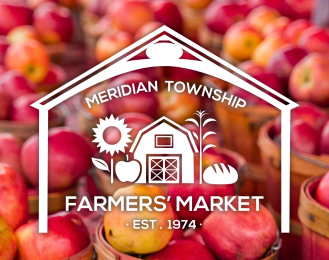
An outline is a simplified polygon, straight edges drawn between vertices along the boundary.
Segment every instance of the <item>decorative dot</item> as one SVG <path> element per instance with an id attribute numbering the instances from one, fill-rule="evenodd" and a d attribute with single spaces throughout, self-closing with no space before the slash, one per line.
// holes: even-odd
<path id="1" fill-rule="evenodd" d="M 128 226 L 130 224 L 127 223 L 126 225 Z"/>
<path id="2" fill-rule="evenodd" d="M 202 223 L 200 223 L 200 226 L 202 226 Z"/>
<path id="3" fill-rule="evenodd" d="M 159 228 L 162 229 L 162 227 Z"/>

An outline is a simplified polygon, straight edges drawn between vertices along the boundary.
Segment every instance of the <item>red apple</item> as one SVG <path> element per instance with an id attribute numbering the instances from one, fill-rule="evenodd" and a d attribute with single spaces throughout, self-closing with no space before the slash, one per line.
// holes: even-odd
<path id="1" fill-rule="evenodd" d="M 321 134 L 320 149 L 320 153 L 323 154 L 329 154 L 329 125 L 328 120 L 327 122 L 324 126 Z"/>
<path id="2" fill-rule="evenodd" d="M 317 130 L 322 131 L 325 125 L 328 121 L 328 117 L 325 111 L 313 104 L 305 102 L 298 102 L 299 106 L 291 111 L 291 122 L 302 119 L 302 120 L 307 122 L 316 128 Z M 280 116 L 276 118 L 274 126 L 275 134 L 278 136 L 281 132 L 281 114 Z"/>
<path id="3" fill-rule="evenodd" d="M 235 3 L 218 1 L 213 1 L 207 8 L 205 14 L 205 24 L 210 30 L 219 34 L 224 34 L 230 26 L 239 21 L 244 20 L 246 14 L 244 10 L 239 5 Z"/>
<path id="4" fill-rule="evenodd" d="M 9 32 L 7 36 L 7 40 L 10 44 L 14 44 L 18 42 L 23 41 L 28 39 L 39 40 L 39 37 L 35 28 L 29 25 L 23 25 L 14 28 Z"/>
<path id="5" fill-rule="evenodd" d="M 293 68 L 289 81 L 289 92 L 291 96 L 294 100 L 301 101 L 305 101 L 313 103 L 320 106 L 325 106 L 329 104 L 329 59 L 325 55 L 317 53 L 312 53 L 307 56 L 303 59 Z"/>
<path id="6" fill-rule="evenodd" d="M 297 19 L 299 20 L 292 21 L 286 28 L 283 34 L 286 39 L 292 43 L 297 43 L 301 35 L 304 31 L 312 26 L 311 22 L 309 20 L 303 19 Z"/>
<path id="7" fill-rule="evenodd" d="M 35 40 L 30 39 L 11 45 L 8 49 L 5 56 L 5 65 L 8 69 L 21 71 L 25 76 L 31 80 L 36 83 L 40 83 L 46 76 L 48 72 L 49 68 L 49 55 L 47 50 L 45 46 L 41 43 Z"/>
<path id="8" fill-rule="evenodd" d="M 278 49 L 288 44 L 287 40 L 285 40 L 281 34 L 272 34 L 266 37 L 255 49 L 252 55 L 252 60 L 257 64 L 261 66 L 266 67 L 268 63 L 268 62 Z"/>
<path id="9" fill-rule="evenodd" d="M 230 27 L 225 34 L 223 40 L 223 48 L 225 52 L 235 59 L 240 60 L 250 60 L 253 52 L 257 46 L 261 43 L 262 39 L 262 35 L 248 24 L 249 23 L 243 22 L 238 22 Z"/>
<path id="10" fill-rule="evenodd" d="M 189 229 L 185 230 L 183 235 L 185 239 L 192 240 L 193 240 L 200 243 L 200 244 L 205 245 L 205 243 L 202 236 L 201 228 L 195 228 L 197 229 L 191 228 L 187 228 Z"/>
<path id="11" fill-rule="evenodd" d="M 329 186 L 329 173 L 326 173 L 322 178 L 319 183 L 315 191 L 314 196 L 315 200 L 325 207 L 328 208 L 329 208 L 329 192 L 328 194 Z M 327 131 L 328 133 L 328 130 Z"/>
<path id="12" fill-rule="evenodd" d="M 145 260 L 157 260 L 161 259 L 180 260 L 201 260 L 199 259 L 208 260 L 215 260 L 214 256 L 211 253 L 207 248 L 207 247 L 195 241 L 189 240 L 179 239 L 170 242 L 164 249 L 160 251 L 150 255 L 145 258 Z"/>
<path id="13" fill-rule="evenodd" d="M 33 16 L 34 20 L 33 24 L 37 31 L 40 37 L 43 42 L 48 43 L 69 42 L 72 38 L 74 32 L 74 28 L 70 10 L 65 7 L 56 4 L 51 2 L 43 4 L 36 9 Z"/>
<path id="14" fill-rule="evenodd" d="M 28 221 L 29 215 L 28 207 L 27 190 L 24 182 L 20 174 L 16 172 L 10 167 L 6 164 L 0 163 L 0 216 L 3 217 L 14 230 L 20 226 Z"/>
<path id="15" fill-rule="evenodd" d="M 71 213 L 61 212 L 48 217 L 48 233 L 42 234 L 38 232 L 38 221 L 29 222 L 29 223 L 22 226 L 16 231 L 16 235 L 18 244 L 18 253 L 19 259 L 32 260 L 59 260 L 68 258 L 78 253 L 87 247 L 90 243 L 90 236 L 87 228 L 79 216 Z"/>
<path id="16" fill-rule="evenodd" d="M 277 232 L 277 225 L 271 213 L 263 206 L 259 204 L 259 211 L 256 211 L 256 205 L 254 201 L 249 200 L 249 205 L 250 211 L 232 211 L 231 209 L 228 211 L 214 211 L 204 220 L 202 227 L 202 235 L 206 245 L 218 259 L 225 260 L 237 259 L 254 260 L 259 260 L 275 241 Z M 237 198 L 231 203 L 233 207 L 238 208 Z"/>
<path id="17" fill-rule="evenodd" d="M 291 22 L 291 20 L 290 19 L 286 17 L 281 16 L 267 23 L 263 30 L 263 35 L 266 36 L 277 33 L 278 34 L 283 35 L 284 32 L 287 27 Z"/>
<path id="18" fill-rule="evenodd" d="M 294 19 L 302 19 L 300 18 L 310 19 L 315 5 L 315 1 L 313 0 L 285 0 L 285 1 L 289 7 L 291 14 L 290 16 Z"/>
<path id="19" fill-rule="evenodd" d="M 56 128 L 52 128 L 49 132 L 49 168 L 48 172 L 49 178 L 49 190 L 53 191 L 66 189 L 73 186 L 81 176 L 86 175 L 91 165 L 91 159 L 92 155 L 90 147 L 84 138 L 78 133 L 66 127 L 58 127 Z M 32 185 L 37 186 L 39 182 L 39 158 L 38 153 L 39 149 L 38 142 L 38 135 L 34 135 L 25 142 L 22 148 L 21 159 L 22 157 L 22 165 L 28 179 Z"/>
<path id="20" fill-rule="evenodd" d="M 267 64 L 267 68 L 278 76 L 284 85 L 288 85 L 290 75 L 295 65 L 301 60 L 308 54 L 306 50 L 297 46 L 293 44 L 289 44 L 279 48 L 269 60 Z"/>
<path id="21" fill-rule="evenodd" d="M 155 92 L 140 92 L 137 94 L 132 94 L 122 97 L 118 98 L 114 98 L 106 103 L 108 115 L 112 114 L 115 115 L 119 115 L 124 113 L 133 112 L 141 113 L 145 114 L 154 118 L 158 115 L 158 101 Z M 120 76 L 116 78 L 109 84 L 108 89 L 117 87 L 123 85 L 130 85 L 134 84 L 137 90 L 139 84 L 143 83 L 147 88 L 149 79 L 145 76 L 141 74 L 135 73 L 127 73 L 127 74 Z"/>
<path id="22" fill-rule="evenodd" d="M 0 231 L 1 229 L 0 236 L 0 259 L 5 260 L 11 260 L 15 259 L 16 252 L 17 248 L 17 243 L 15 235 L 13 230 L 9 225 L 4 218 L 0 217 Z"/>
<path id="23" fill-rule="evenodd" d="M 320 131 L 318 130 L 309 123 L 301 119 L 293 122 L 292 121 L 291 128 L 291 147 L 298 152 L 303 153 L 318 155 L 320 150 Z"/>
<path id="24" fill-rule="evenodd" d="M 157 21 L 180 33 L 184 32 L 183 31 L 183 19 L 179 9 L 177 5 L 173 2 L 169 0 L 154 0 L 152 4 L 153 12 L 154 10 L 155 20 Z"/>
<path id="25" fill-rule="evenodd" d="M 39 94 L 26 94 L 14 100 L 12 107 L 11 120 L 14 121 L 24 123 L 34 124 L 38 124 L 39 122 L 39 110 L 38 110 L 30 105 L 37 101 L 43 96 Z"/>
<path id="26" fill-rule="evenodd" d="M 46 92 L 48 93 L 55 89 L 64 83 L 66 78 L 66 73 L 64 69 L 60 66 L 52 63 L 50 65 L 48 73 L 45 78 L 37 87 L 37 91 L 40 92 Z"/>
<path id="27" fill-rule="evenodd" d="M 285 92 L 285 88 L 281 83 L 277 75 L 265 68 L 263 68 L 255 63 L 254 64 L 251 60 L 248 66 L 248 64 L 240 64 L 239 67 L 241 69 L 248 74 L 259 81 L 268 86 L 274 90 L 282 94 L 286 93 Z M 255 84 L 248 80 L 248 84 L 249 83 L 257 87 L 259 86 Z"/>
<path id="28" fill-rule="evenodd" d="M 173 208 L 176 209 L 176 199 L 178 195 L 185 201 L 190 195 L 192 198 L 192 209 L 196 204 L 200 196 L 203 196 L 205 201 L 209 208 L 210 204 L 211 196 L 231 196 L 235 194 L 235 188 L 233 184 L 227 185 L 213 185 L 203 182 L 203 184 L 199 184 L 200 177 L 199 174 L 200 171 L 199 156 L 195 156 L 194 167 L 194 184 L 167 184 L 167 190 L 168 196 L 171 196 L 171 203 Z M 177 213 L 181 219 L 188 220 L 195 220 L 196 224 L 200 224 L 211 212 L 204 209 L 199 209 L 196 211 L 189 211 L 188 206 L 184 207 L 180 205 L 180 209 Z M 224 159 L 219 156 L 208 154 L 204 154 L 202 164 L 203 171 L 207 168 L 212 165 L 221 163 L 225 163 Z"/>
<path id="29" fill-rule="evenodd" d="M 13 3 L 11 3 L 8 1 L 3 1 L 5 2 L 0 2 L 0 33 L 1 35 L 5 35 L 11 30 L 15 27 L 22 25 L 26 25 L 30 23 L 32 14 L 32 11 L 26 7 L 26 6 Z"/>
<path id="30" fill-rule="evenodd" d="M 329 53 L 329 30 L 325 28 L 314 26 L 312 26 L 304 31 L 301 35 L 298 41 L 298 45 L 304 48 L 310 52 L 319 52 L 327 54 Z"/>
<path id="31" fill-rule="evenodd" d="M 4 120 L 8 119 L 10 112 L 11 106 L 11 102 L 9 97 L 4 91 L 0 89 L 0 120 Z"/>
<path id="32" fill-rule="evenodd" d="M 35 93 L 36 89 L 36 88 L 35 84 L 25 77 L 21 72 L 12 70 L 12 71 L 5 72 L 2 76 L 1 74 L 0 83 L 0 90 L 2 90 L 12 101 L 22 96 L 27 94 L 31 94 Z"/>
<path id="33" fill-rule="evenodd" d="M 267 24 L 281 16 L 280 15 L 279 12 L 275 9 L 272 8 L 268 6 L 259 6 L 251 11 L 248 15 L 246 19 L 246 20 L 251 26 L 257 30 L 262 33 Z"/>
<path id="34" fill-rule="evenodd" d="M 168 201 L 164 201 L 165 210 L 160 212 L 154 211 L 150 211 L 145 208 L 136 212 L 125 211 L 121 211 L 119 207 L 115 207 L 104 213 L 104 227 L 106 240 L 117 250 L 122 253 L 139 254 L 149 254 L 163 249 L 168 243 L 173 234 L 173 229 L 168 228 L 168 221 L 174 221 L 174 216 L 173 211 Z M 120 197 L 137 196 L 137 201 L 140 196 L 148 196 L 153 201 L 158 196 L 165 196 L 164 192 L 158 187 L 154 185 L 148 185 L 136 184 L 125 187 L 119 189 L 114 193 L 113 198 L 117 201 Z M 142 219 L 155 220 L 154 228 L 149 227 L 149 228 L 137 230 L 132 228 L 133 222 L 137 219 Z"/>
<path id="35" fill-rule="evenodd" d="M 4 60 L 5 54 L 9 46 L 9 44 L 5 36 L 1 35 L 0 36 L 0 64 L 3 64 L 4 62 Z"/>
<path id="36" fill-rule="evenodd" d="M 22 143 L 21 142 L 16 136 L 10 133 L 0 133 L 0 163 L 4 163 L 7 164 L 14 170 L 22 175 L 23 175 L 21 164 L 20 156 Z"/>
<path id="37" fill-rule="evenodd" d="M 113 28 L 120 30 L 125 31 L 131 34 L 135 34 L 141 26 L 149 22 L 154 20 L 154 13 L 151 6 L 150 2 L 146 0 L 115 0 L 110 3 L 108 10 L 108 14 L 112 22 Z"/>
<path id="38" fill-rule="evenodd" d="M 105 34 L 99 39 L 98 40 L 96 44 L 95 51 L 96 59 L 100 62 L 101 62 L 109 58 L 115 54 L 129 46 L 133 43 L 133 39 L 131 35 L 125 32 L 116 32 L 114 33 L 109 33 Z"/>

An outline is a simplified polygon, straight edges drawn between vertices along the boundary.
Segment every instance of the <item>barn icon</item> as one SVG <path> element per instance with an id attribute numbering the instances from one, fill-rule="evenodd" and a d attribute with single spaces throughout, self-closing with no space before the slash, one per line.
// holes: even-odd
<path id="1" fill-rule="evenodd" d="M 139 161 L 142 166 L 140 177 L 135 183 L 194 183 L 194 153 L 199 153 L 190 131 L 179 125 L 166 117 L 162 117 L 139 132 L 130 150 L 131 153 L 134 153 L 134 159 Z"/>

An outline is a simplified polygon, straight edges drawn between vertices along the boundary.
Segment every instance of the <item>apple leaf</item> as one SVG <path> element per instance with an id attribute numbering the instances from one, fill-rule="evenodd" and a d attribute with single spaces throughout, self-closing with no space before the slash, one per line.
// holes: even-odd
<path id="1" fill-rule="evenodd" d="M 106 162 L 103 160 L 95 158 L 92 158 L 92 163 L 93 161 L 94 166 L 101 170 L 104 170 L 110 172 L 110 171 Z"/>
<path id="2" fill-rule="evenodd" d="M 189 121 L 194 123 L 195 124 L 199 127 L 199 123 L 194 119 L 192 118 L 188 118 L 190 119 L 186 119 L 185 121 Z"/>
<path id="3" fill-rule="evenodd" d="M 216 146 L 212 144 L 208 144 L 208 145 L 204 147 L 203 152 L 205 152 L 208 148 L 215 147 L 216 147 Z"/>
<path id="4" fill-rule="evenodd" d="M 209 131 L 203 135 L 203 140 L 208 136 L 212 134 L 216 134 L 216 133 L 212 131 Z"/>
<path id="5" fill-rule="evenodd" d="M 216 121 L 216 120 L 212 118 L 208 118 L 210 119 L 205 120 L 203 124 L 204 127 L 207 123 L 208 123 L 212 121 Z"/>

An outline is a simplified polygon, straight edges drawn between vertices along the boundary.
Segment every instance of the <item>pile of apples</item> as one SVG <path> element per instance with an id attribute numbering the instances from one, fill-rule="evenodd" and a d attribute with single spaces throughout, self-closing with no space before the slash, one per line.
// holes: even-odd
<path id="1" fill-rule="evenodd" d="M 18 255 L 19 259 L 33 260 L 40 259 L 63 259 L 78 253 L 91 243 L 89 231 L 80 217 L 74 214 L 62 212 L 49 216 L 48 221 L 48 234 L 42 234 L 38 232 L 38 220 L 29 222 L 28 194 L 37 194 L 39 181 L 38 146 L 38 135 L 32 136 L 24 144 L 16 137 L 9 133 L 0 133 L 0 252 L 0 259 L 7 260 L 12 260 Z M 49 130 L 49 192 L 55 192 L 64 190 L 76 185 L 79 178 L 86 175 L 91 165 L 92 150 L 89 144 L 81 134 L 66 127 L 60 127 Z M 53 245 L 61 245 L 59 248 Z"/>
<path id="2" fill-rule="evenodd" d="M 101 31 L 104 35 L 100 37 L 96 44 L 95 51 L 95 55 L 98 62 L 104 61 L 116 53 L 132 44 L 136 40 L 141 38 L 164 25 L 165 25 L 178 32 L 178 33 L 182 33 L 184 28 L 182 15 L 176 3 L 168 0 L 156 0 L 152 1 L 136 0 L 116 0 L 112 1 L 104 0 L 88 1 L 85 7 L 85 13 L 98 17 L 99 21 L 93 28 L 93 30 Z"/>
<path id="3" fill-rule="evenodd" d="M 197 170 L 195 176 L 195 184 L 168 185 L 167 195 L 170 196 L 170 202 L 166 201 L 166 210 L 162 212 L 144 210 L 140 212 L 134 212 L 122 211 L 117 207 L 105 213 L 104 220 L 105 237 L 112 247 L 121 252 L 136 255 L 143 255 L 143 259 L 153 260 L 164 259 L 182 260 L 187 259 L 193 260 L 202 259 L 213 260 L 217 259 L 226 260 L 236 259 L 240 257 L 244 259 L 257 260 L 268 255 L 269 248 L 274 244 L 277 234 L 277 228 L 274 218 L 264 206 L 260 205 L 260 210 L 256 212 L 256 204 L 250 200 L 250 212 L 237 212 L 230 210 L 226 212 L 216 210 L 211 212 L 201 209 L 190 211 L 187 205 L 176 212 L 175 201 L 177 195 L 185 200 L 189 196 L 193 197 L 193 208 L 200 196 L 204 196 L 205 201 L 210 207 L 210 196 L 233 196 L 235 192 L 234 185 L 219 185 L 199 184 Z M 114 193 L 114 198 L 131 195 L 138 196 L 149 196 L 153 198 L 157 196 L 164 196 L 163 191 L 156 186 L 132 185 L 118 190 Z M 133 219 L 148 219 L 157 220 L 154 229 L 133 229 Z M 195 220 L 196 227 L 168 229 L 168 220 L 172 221 L 181 219 L 190 221 Z M 226 162 L 217 154 L 205 154 L 204 168 L 214 163 Z M 233 207 L 237 207 L 237 203 L 232 203 Z M 195 161 L 197 167 L 198 157 Z"/>
<path id="4" fill-rule="evenodd" d="M 0 1 L 0 111 L 0 120 L 11 120 L 16 122 L 29 123 L 38 123 L 38 114 L 36 110 L 31 108 L 30 105 L 42 97 L 43 93 L 50 92 L 65 82 L 66 75 L 65 71 L 58 65 L 51 62 L 51 58 L 47 47 L 54 44 L 65 44 L 70 42 L 74 33 L 73 21 L 71 11 L 67 8 L 52 1 L 30 0 L 24 4 L 10 1 Z"/>
<path id="5" fill-rule="evenodd" d="M 48 91 L 62 84 L 65 78 L 65 73 L 63 69 L 56 64 L 52 64 L 50 69 L 48 72 L 46 80 L 41 84 L 36 84 L 25 76 L 20 70 L 8 70 L 0 75 L 0 120 L 8 120 L 19 123 L 28 124 L 37 124 L 39 121 L 39 111 L 31 107 L 30 105 L 39 100 L 44 95 L 44 91 Z M 54 119 L 59 116 L 54 112 L 50 110 L 50 119 Z"/>
<path id="6" fill-rule="evenodd" d="M 91 158 L 93 154 L 92 148 L 83 135 L 67 127 L 57 127 L 49 130 L 49 161 L 48 182 L 49 192 L 53 192 L 65 190 L 74 186 L 80 177 L 85 176 L 91 166 Z M 37 190 L 39 182 L 39 144 L 38 135 L 34 135 L 23 143 L 15 136 L 9 133 L 0 133 L 0 163 L 6 163 L 22 176 L 30 190 Z"/>
<path id="7" fill-rule="evenodd" d="M 298 107 L 291 111 L 291 147 L 296 151 L 302 153 L 317 155 L 325 154 L 329 154 L 329 118 L 326 112 L 322 109 L 310 103 L 304 102 L 300 102 Z M 280 142 L 281 138 L 281 116 L 276 118 L 274 125 L 274 139 Z"/>
<path id="8" fill-rule="evenodd" d="M 306 101 L 321 106 L 329 106 L 329 82 L 328 78 L 329 60 L 327 56 L 329 49 L 329 29 L 311 24 L 309 20 L 315 1 L 303 1 L 303 3 L 282 0 L 276 1 L 265 1 L 245 1 L 248 3 L 233 3 L 229 1 L 214 1 L 209 5 L 205 14 L 205 23 L 208 28 L 216 33 L 223 35 L 223 57 L 238 64 L 240 69 L 280 93 L 296 101 Z M 249 104 L 266 104 L 252 95 L 233 86 L 231 92 L 245 98 Z M 258 3 L 255 9 L 253 3 Z M 299 9 L 300 5 L 304 6 Z"/>
<path id="9" fill-rule="evenodd" d="M 1 162 L 0 165 L 0 257 L 3 260 L 14 260 L 16 255 L 19 259 L 31 260 L 42 259 L 63 259 L 76 254 L 87 247 L 91 242 L 89 233 L 87 228 L 80 217 L 74 214 L 62 212 L 49 216 L 48 221 L 48 234 L 42 234 L 38 232 L 38 221 L 28 222 L 29 218 L 28 201 L 28 189 L 21 175 L 7 164 Z M 0 160 L 3 161 L 5 155 L 7 160 L 13 159 L 7 154 L 3 155 L 2 150 Z M 1 149 L 4 149 L 2 145 L 5 141 L 2 133 L 1 140 Z M 6 153 L 11 153 L 12 151 L 6 151 Z M 9 136 L 6 137 L 8 142 Z M 60 245 L 60 247 L 53 246 Z"/>

